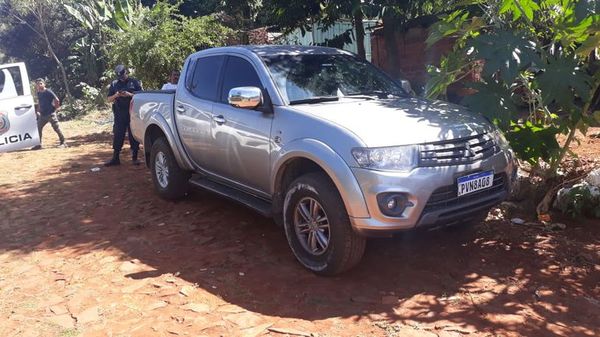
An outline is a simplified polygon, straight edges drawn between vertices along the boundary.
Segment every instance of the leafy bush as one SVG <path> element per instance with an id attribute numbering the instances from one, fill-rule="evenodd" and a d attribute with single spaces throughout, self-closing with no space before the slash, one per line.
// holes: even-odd
<path id="1" fill-rule="evenodd" d="M 574 186 L 571 188 L 565 191 L 564 195 L 560 196 L 560 207 L 563 212 L 574 217 L 585 216 L 600 218 L 600 190 L 596 187 L 591 186 L 588 184 L 583 183 Z"/>
<path id="2" fill-rule="evenodd" d="M 145 88 L 159 88 L 167 79 L 172 70 L 182 68 L 184 60 L 189 54 L 202 49 L 224 45 L 232 31 L 221 24 L 212 16 L 193 18 L 188 18 L 178 14 L 177 6 L 169 4 L 165 1 L 160 1 L 150 9 L 143 7 L 137 13 L 138 17 L 132 19 L 135 23 L 124 28 L 112 29 L 108 32 L 111 40 L 109 48 L 107 48 L 109 63 L 114 66 L 118 64 L 123 64 L 134 69 L 135 76 L 142 81 Z"/>
<path id="3" fill-rule="evenodd" d="M 455 39 L 453 51 L 442 59 L 440 65 L 428 67 L 431 78 L 427 86 L 427 95 L 431 98 L 443 96 L 448 86 L 474 71 L 481 76 L 481 81 L 470 85 L 476 94 L 464 98 L 462 103 L 486 115 L 502 129 L 520 158 L 533 164 L 543 161 L 550 163 L 546 176 L 554 175 L 560 162 L 567 152 L 577 130 L 585 133 L 589 125 L 600 116 L 597 99 L 600 86 L 600 66 L 598 50 L 600 38 L 600 4 L 596 1 L 558 0 L 496 0 L 490 1 L 468 0 L 460 3 L 471 5 L 446 16 L 432 28 L 428 42 L 429 46 L 447 36 Z M 561 145 L 555 140 L 558 133 L 568 135 L 565 143 Z"/>
<path id="4" fill-rule="evenodd" d="M 75 87 L 76 90 L 81 92 L 80 98 L 73 99 L 71 102 L 68 102 L 62 106 L 58 113 L 62 120 L 71 120 L 82 116 L 106 104 L 105 94 L 99 89 L 91 86 L 83 82 L 82 82 Z"/>

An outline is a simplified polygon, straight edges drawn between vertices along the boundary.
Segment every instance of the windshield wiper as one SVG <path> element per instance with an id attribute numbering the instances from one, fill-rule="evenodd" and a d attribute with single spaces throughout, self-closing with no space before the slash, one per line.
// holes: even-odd
<path id="1" fill-rule="evenodd" d="M 374 95 L 367 95 L 360 93 L 353 93 L 346 95 L 342 96 L 343 98 L 354 99 L 358 99 L 373 100 L 375 99 Z"/>
<path id="2" fill-rule="evenodd" d="M 321 96 L 319 97 L 313 97 L 305 99 L 290 101 L 289 105 L 304 104 L 314 104 L 323 102 L 338 101 L 340 97 L 334 96 Z"/>
<path id="3" fill-rule="evenodd" d="M 400 97 L 402 95 L 396 92 L 390 92 L 377 90 L 373 90 L 371 91 L 364 91 L 347 94 L 346 97 L 351 96 L 375 96 L 379 98 L 389 98 L 389 96 L 393 96 Z"/>

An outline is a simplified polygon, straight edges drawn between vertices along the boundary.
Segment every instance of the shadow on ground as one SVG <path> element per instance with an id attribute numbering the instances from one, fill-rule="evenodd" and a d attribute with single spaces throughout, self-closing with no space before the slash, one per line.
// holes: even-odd
<path id="1" fill-rule="evenodd" d="M 597 302 L 600 280 L 597 256 L 593 250 L 600 242 L 600 225 L 591 221 L 571 224 L 565 232 L 548 233 L 535 228 L 517 227 L 502 221 L 484 223 L 467 230 L 443 230 L 427 233 L 407 233 L 396 238 L 371 240 L 362 263 L 354 270 L 333 278 L 318 277 L 306 271 L 296 262 L 289 249 L 282 231 L 272 222 L 234 203 L 205 192 L 193 191 L 187 199 L 177 202 L 162 201 L 155 193 L 146 167 L 134 167 L 124 160 L 124 165 L 95 172 L 89 171 L 110 153 L 110 147 L 89 153 L 68 153 L 61 165 L 45 168 L 50 172 L 61 172 L 19 186 L 4 183 L 0 196 L 0 250 L 17 255 L 39 251 L 69 249 L 83 253 L 113 249 L 120 250 L 123 260 L 137 259 L 152 269 L 128 274 L 131 279 L 144 279 L 172 273 L 245 309 L 266 315 L 313 320 L 342 317 L 388 323 L 452 324 L 461 327 L 463 333 L 510 331 L 529 336 L 572 335 L 598 333 L 600 312 Z M 95 134 L 70 140 L 73 148 L 92 142 L 109 142 L 109 134 Z M 25 156 L 22 163 L 4 163 L 13 171 L 33 158 Z"/>

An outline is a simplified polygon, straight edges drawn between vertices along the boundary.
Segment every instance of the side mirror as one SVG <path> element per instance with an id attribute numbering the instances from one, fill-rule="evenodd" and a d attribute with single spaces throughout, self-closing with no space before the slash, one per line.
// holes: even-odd
<path id="1" fill-rule="evenodd" d="M 261 89 L 254 87 L 235 87 L 230 90 L 228 96 L 228 103 L 232 106 L 239 108 L 248 109 L 253 109 L 257 107 L 263 103 L 263 97 Z"/>

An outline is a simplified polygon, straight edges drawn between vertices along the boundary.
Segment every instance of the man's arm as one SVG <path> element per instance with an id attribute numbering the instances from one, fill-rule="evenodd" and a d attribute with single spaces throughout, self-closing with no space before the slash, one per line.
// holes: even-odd
<path id="1" fill-rule="evenodd" d="M 119 96 L 119 95 L 118 91 L 117 93 L 113 85 L 113 83 L 112 82 L 109 88 L 108 95 L 107 99 L 109 103 L 113 103 Z"/>
<path id="2" fill-rule="evenodd" d="M 47 89 L 53 96 L 54 97 L 52 102 L 52 106 L 56 109 L 54 110 L 57 111 L 59 110 L 61 105 L 60 104 L 60 100 L 56 94 L 51 90 Z"/>
<path id="3" fill-rule="evenodd" d="M 55 109 L 55 111 L 58 111 L 59 110 L 61 106 L 60 101 L 56 96 L 52 103 Z"/>

